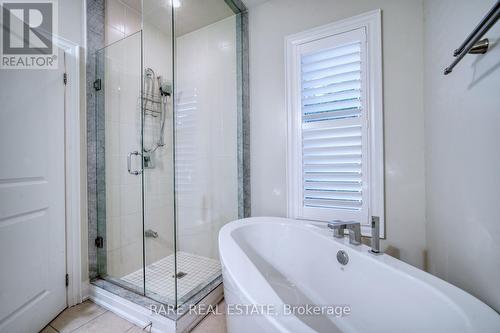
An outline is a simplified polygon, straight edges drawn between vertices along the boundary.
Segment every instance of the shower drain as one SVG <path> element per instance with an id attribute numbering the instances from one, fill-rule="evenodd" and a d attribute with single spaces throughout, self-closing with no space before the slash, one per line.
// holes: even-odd
<path id="1" fill-rule="evenodd" d="M 172 278 L 174 278 L 174 277 L 178 279 L 180 279 L 187 275 L 187 273 L 183 272 L 179 272 L 175 275 L 172 275 Z"/>

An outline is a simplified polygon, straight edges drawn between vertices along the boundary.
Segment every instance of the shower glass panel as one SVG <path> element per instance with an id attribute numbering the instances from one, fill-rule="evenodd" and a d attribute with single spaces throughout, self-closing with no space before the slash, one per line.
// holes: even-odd
<path id="1" fill-rule="evenodd" d="M 218 249 L 218 232 L 223 225 L 238 218 L 239 207 L 238 194 L 238 87 L 237 54 L 237 16 L 224 0 L 192 1 L 179 1 L 179 6 L 174 9 L 174 15 L 175 123 L 175 180 L 177 240 L 176 244 L 177 264 L 177 304 L 182 305 L 203 290 L 209 290 L 220 283 L 221 270 Z"/>
<path id="2" fill-rule="evenodd" d="M 143 42 L 144 106 L 144 124 L 143 139 L 144 171 L 143 175 L 144 187 L 144 194 L 145 292 L 147 296 L 165 304 L 175 305 L 176 300 L 175 269 L 176 255 L 175 251 L 174 204 L 174 171 L 173 156 L 174 152 L 173 127 L 173 82 L 172 9 L 165 2 L 151 1 L 144 1 L 142 7 L 143 29 Z"/>
<path id="3" fill-rule="evenodd" d="M 98 273 L 100 277 L 144 295 L 144 275 L 136 273 L 142 271 L 144 264 L 143 211 L 143 187 L 142 136 L 144 117 L 141 111 L 142 67 L 142 56 L 141 52 L 142 38 L 141 32 L 137 32 L 96 52 L 96 75 L 98 79 L 94 84 L 96 95 L 97 161 L 97 181 L 98 237 L 96 241 L 98 256 Z"/>

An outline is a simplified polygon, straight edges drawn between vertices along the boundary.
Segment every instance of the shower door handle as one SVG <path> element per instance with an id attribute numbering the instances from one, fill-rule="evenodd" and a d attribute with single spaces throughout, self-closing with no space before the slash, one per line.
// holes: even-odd
<path id="1" fill-rule="evenodd" d="M 131 170 L 131 161 L 132 155 L 138 156 L 141 155 L 138 151 L 132 151 L 134 152 L 129 152 L 127 156 L 127 165 L 128 173 L 134 175 L 138 175 L 142 173 L 142 169 L 140 170 Z"/>

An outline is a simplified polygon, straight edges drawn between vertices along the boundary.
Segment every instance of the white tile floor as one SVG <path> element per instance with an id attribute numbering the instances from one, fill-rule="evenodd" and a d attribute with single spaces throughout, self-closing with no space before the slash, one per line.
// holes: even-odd
<path id="1" fill-rule="evenodd" d="M 43 333 L 129 333 L 150 332 L 136 326 L 122 318 L 89 301 L 87 301 L 67 309 L 64 311 L 40 332 Z M 203 319 L 191 332 L 196 333 L 226 333 L 225 315 L 215 315 L 211 314 Z M 225 309 L 225 304 L 223 300 L 219 305 L 220 309 Z"/>
<path id="2" fill-rule="evenodd" d="M 95 304 L 89 301 L 87 301 L 67 309 L 60 314 L 48 325 L 40 333 L 52 333 L 57 332 L 64 333 L 68 333 L 72 332 L 77 333 L 88 333 L 92 332 L 107 333 L 124 333 L 139 332 L 142 330 L 131 323 Z"/>
<path id="3" fill-rule="evenodd" d="M 177 273 L 182 272 L 187 274 L 181 278 L 177 279 L 178 283 L 177 288 L 177 299 L 184 302 L 191 292 L 203 287 L 215 279 L 221 272 L 220 264 L 217 260 L 185 252 L 177 251 Z M 174 274 L 174 256 L 173 254 L 146 266 L 146 288 L 148 292 L 151 292 L 169 300 L 175 300 L 175 290 L 173 274 Z M 141 269 L 121 278 L 121 280 L 141 288 L 143 287 L 143 270 Z"/>
<path id="4" fill-rule="evenodd" d="M 205 317 L 191 332 L 194 333 L 227 333 L 226 320 L 226 304 L 224 299 L 218 304 L 218 308 L 222 310 L 220 311 L 222 315 L 211 314 Z"/>

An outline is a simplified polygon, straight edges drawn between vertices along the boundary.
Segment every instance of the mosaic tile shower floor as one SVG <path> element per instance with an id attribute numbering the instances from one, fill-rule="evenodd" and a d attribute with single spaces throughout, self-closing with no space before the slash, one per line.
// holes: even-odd
<path id="1" fill-rule="evenodd" d="M 221 274 L 221 268 L 220 264 L 217 260 L 185 252 L 177 251 L 177 274 L 181 273 L 185 273 L 185 275 L 177 279 L 177 298 L 181 303 L 185 301 L 216 278 Z M 174 267 L 174 255 L 172 254 L 151 264 L 146 267 L 146 288 L 147 292 L 154 293 L 167 300 L 175 300 Z M 142 289 L 143 283 L 143 269 L 140 269 L 121 278 L 123 281 Z"/>

